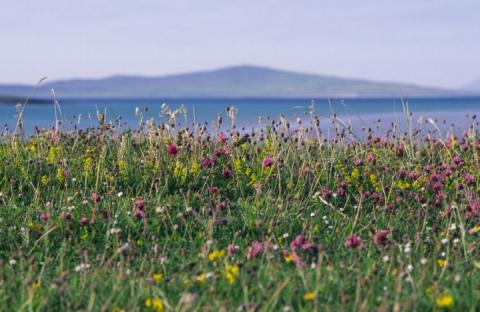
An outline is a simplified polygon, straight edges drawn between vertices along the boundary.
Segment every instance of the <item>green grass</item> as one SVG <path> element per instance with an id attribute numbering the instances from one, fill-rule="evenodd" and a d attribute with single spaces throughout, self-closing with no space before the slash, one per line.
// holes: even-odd
<path id="1" fill-rule="evenodd" d="M 367 138 L 359 143 L 338 135 L 331 141 L 317 135 L 317 127 L 293 129 L 274 125 L 247 137 L 229 135 L 224 143 L 217 140 L 218 132 L 206 133 L 152 126 L 137 132 L 127 131 L 115 136 L 107 127 L 78 132 L 40 132 L 27 139 L 5 136 L 0 145 L 0 309 L 16 311 L 94 310 L 101 311 L 179 310 L 232 311 L 440 311 L 448 306 L 455 311 L 475 311 L 480 304 L 479 214 L 479 142 L 474 129 L 469 136 L 419 143 L 423 138 L 399 135 L 395 138 Z M 376 245 L 373 237 L 380 229 L 388 232 L 384 244 Z M 362 241 L 357 248 L 346 247 L 346 240 L 353 235 Z M 299 235 L 305 238 L 296 247 L 290 243 Z M 206 158 L 215 159 L 214 164 L 206 166 Z M 102 197 L 94 203 L 92 192 Z M 145 200 L 144 209 L 138 200 Z"/>

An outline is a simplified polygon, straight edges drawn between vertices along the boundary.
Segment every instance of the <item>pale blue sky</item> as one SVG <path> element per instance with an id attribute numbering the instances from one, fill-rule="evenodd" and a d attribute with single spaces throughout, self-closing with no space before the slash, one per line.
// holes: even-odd
<path id="1" fill-rule="evenodd" d="M 407 82 L 446 87 L 458 87 L 480 78 L 480 0 L 278 0 L 215 1 L 211 0 L 41 0 L 0 0 L 0 83 L 31 83 L 43 76 L 48 76 L 50 80 L 66 78 L 94 78 L 117 74 L 157 75 L 215 68 L 238 64 L 254 64 L 313 73 L 391 81 Z"/>

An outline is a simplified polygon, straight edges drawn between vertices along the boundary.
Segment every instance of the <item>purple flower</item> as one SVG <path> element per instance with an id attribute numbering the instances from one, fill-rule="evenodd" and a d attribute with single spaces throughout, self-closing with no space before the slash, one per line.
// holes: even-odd
<path id="1" fill-rule="evenodd" d="M 311 249 L 315 247 L 315 245 L 309 242 L 303 235 L 300 234 L 295 237 L 295 239 L 290 243 L 290 247 L 293 251 L 300 250 L 307 250 Z"/>
<path id="2" fill-rule="evenodd" d="M 345 247 L 353 249 L 355 249 L 361 246 L 362 242 L 360 238 L 356 235 L 354 234 L 347 238 L 345 242 Z"/>
<path id="3" fill-rule="evenodd" d="M 178 150 L 175 144 L 170 143 L 169 145 L 168 143 L 167 150 L 168 154 L 172 156 L 176 156 L 178 152 Z"/>
<path id="4" fill-rule="evenodd" d="M 134 214 L 134 216 L 138 219 L 142 219 L 144 217 L 144 213 L 143 211 L 139 209 L 135 209 Z"/>
<path id="5" fill-rule="evenodd" d="M 208 192 L 211 194 L 215 194 L 218 193 L 218 187 L 213 186 L 208 188 Z"/>
<path id="6" fill-rule="evenodd" d="M 101 196 L 96 193 L 92 193 L 91 196 L 93 202 L 96 203 L 100 202 L 102 200 L 102 196 Z"/>
<path id="7" fill-rule="evenodd" d="M 272 157 L 265 157 L 262 162 L 262 166 L 265 168 L 267 168 L 272 167 L 275 161 L 274 160 Z"/>
<path id="8" fill-rule="evenodd" d="M 223 202 L 218 203 L 216 204 L 216 208 L 221 211 L 224 211 L 226 208 L 226 204 Z"/>
<path id="9" fill-rule="evenodd" d="M 230 169 L 228 168 L 223 168 L 223 175 L 226 179 L 227 178 L 231 177 L 232 173 Z"/>
<path id="10" fill-rule="evenodd" d="M 215 162 L 215 160 L 207 156 L 207 157 L 204 158 L 201 162 L 202 167 L 206 168 L 210 168 L 214 166 Z"/>
<path id="11" fill-rule="evenodd" d="M 388 237 L 389 233 L 387 230 L 379 230 L 374 236 L 374 243 L 377 245 L 386 245 L 388 241 Z"/>
<path id="12" fill-rule="evenodd" d="M 454 156 L 452 159 L 454 163 L 454 164 L 458 166 L 463 164 L 464 162 L 464 160 L 459 156 Z"/>
<path id="13" fill-rule="evenodd" d="M 134 204 L 136 209 L 141 210 L 143 211 L 146 205 L 146 204 L 145 200 L 141 199 L 137 199 Z"/>
<path id="14" fill-rule="evenodd" d="M 42 213 L 40 216 L 40 220 L 42 221 L 46 221 L 45 222 L 49 220 L 50 216 L 50 214 L 48 213 Z"/>
<path id="15" fill-rule="evenodd" d="M 262 253 L 262 252 L 264 248 L 264 244 L 260 242 L 256 241 L 253 241 L 251 245 L 251 246 L 248 247 L 247 254 L 247 258 L 250 259 L 255 258 Z"/>

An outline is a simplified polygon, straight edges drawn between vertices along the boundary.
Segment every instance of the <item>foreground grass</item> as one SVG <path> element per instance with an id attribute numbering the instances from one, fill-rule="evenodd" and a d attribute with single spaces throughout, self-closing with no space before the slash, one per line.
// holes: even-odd
<path id="1" fill-rule="evenodd" d="M 388 311 L 437 310 L 473 311 L 480 305 L 479 206 L 479 142 L 473 129 L 460 138 L 427 140 L 419 135 L 380 137 L 370 135 L 362 142 L 349 141 L 340 131 L 333 140 L 324 140 L 314 122 L 312 127 L 291 129 L 285 124 L 276 124 L 246 136 L 202 129 L 173 131 L 170 127 L 153 126 L 138 132 L 125 131 L 117 137 L 106 127 L 72 133 L 40 132 L 26 140 L 6 136 L 0 145 L 0 310 L 66 310 L 136 311 L 203 310 L 209 311 L 254 310 Z"/>

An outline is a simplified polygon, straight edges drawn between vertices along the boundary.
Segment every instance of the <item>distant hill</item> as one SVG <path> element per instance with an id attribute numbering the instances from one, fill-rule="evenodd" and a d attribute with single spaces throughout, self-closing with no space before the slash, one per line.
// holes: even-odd
<path id="1" fill-rule="evenodd" d="M 106 97 L 129 98 L 193 98 L 216 97 L 230 98 L 239 97 L 265 97 L 286 98 L 297 97 L 312 98 L 335 97 L 399 97 L 403 96 L 414 97 L 445 96 L 454 95 L 456 91 L 407 84 L 379 82 L 300 73 L 255 66 L 235 66 L 215 70 L 154 77 L 132 76 L 114 76 L 103 79 L 79 79 L 56 81 L 42 85 L 36 92 L 35 97 L 50 97 L 50 91 L 52 87 L 60 98 L 83 98 Z M 0 85 L 0 94 L 15 96 L 25 96 L 30 94 L 32 87 L 23 85 Z"/>
<path id="2" fill-rule="evenodd" d="M 480 78 L 479 80 L 473 81 L 473 82 L 469 84 L 464 87 L 465 90 L 476 91 L 480 93 Z"/>

